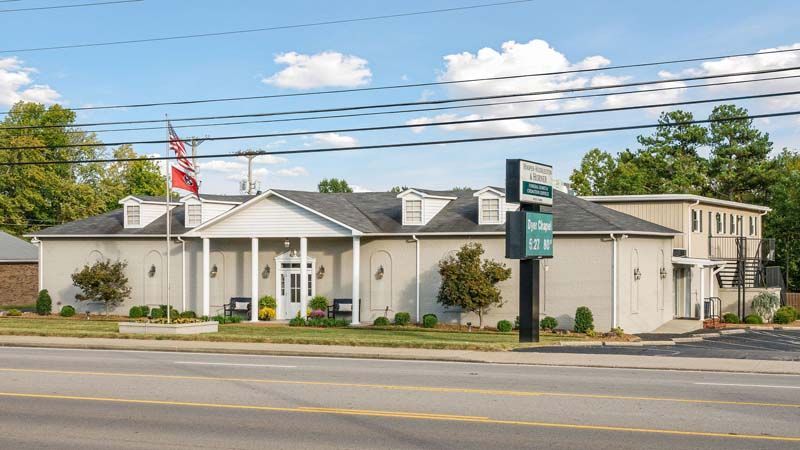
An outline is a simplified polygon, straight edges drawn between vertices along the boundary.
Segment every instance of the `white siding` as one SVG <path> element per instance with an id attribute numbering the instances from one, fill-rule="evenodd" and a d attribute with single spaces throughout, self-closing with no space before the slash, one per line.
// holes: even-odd
<path id="1" fill-rule="evenodd" d="M 426 224 L 431 220 L 448 204 L 450 200 L 442 199 L 428 198 L 423 199 L 423 223 Z"/>
<path id="2" fill-rule="evenodd" d="M 124 213 L 124 223 L 125 228 L 143 228 L 166 213 L 166 207 L 164 203 L 160 204 L 154 203 L 141 203 L 135 200 L 130 200 L 123 203 Z M 136 205 L 140 207 L 140 224 L 137 226 L 128 226 L 127 221 L 127 206 L 131 205 Z M 171 208 L 175 208 L 174 204 Z"/>
<path id="3" fill-rule="evenodd" d="M 204 223 L 226 212 L 236 206 L 232 204 L 214 203 L 204 202 L 202 209 L 202 222 Z"/>
<path id="4" fill-rule="evenodd" d="M 237 211 L 204 229 L 199 231 L 200 235 L 204 237 L 297 237 L 348 236 L 352 234 L 350 230 L 316 214 L 282 199 L 270 196 L 264 198 Z"/>

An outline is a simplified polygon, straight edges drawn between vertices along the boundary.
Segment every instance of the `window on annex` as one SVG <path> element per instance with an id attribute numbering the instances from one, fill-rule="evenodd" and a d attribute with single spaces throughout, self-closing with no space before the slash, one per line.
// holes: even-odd
<path id="1" fill-rule="evenodd" d="M 702 215 L 702 211 L 698 210 L 692 210 L 692 232 L 703 232 Z"/>
<path id="2" fill-rule="evenodd" d="M 200 225 L 202 221 L 202 205 L 187 205 L 187 226 L 192 227 Z"/>
<path id="3" fill-rule="evenodd" d="M 126 207 L 127 219 L 127 223 L 126 221 L 127 226 L 138 226 L 141 224 L 140 207 L 139 205 L 130 205 Z"/>
<path id="4" fill-rule="evenodd" d="M 736 233 L 735 217 L 732 213 L 729 217 L 729 233 L 733 235 L 737 234 Z"/>
<path id="5" fill-rule="evenodd" d="M 749 218 L 749 233 L 752 237 L 753 236 L 757 234 L 757 218 L 752 216 L 750 217 Z"/>
<path id="6" fill-rule="evenodd" d="M 723 234 L 724 232 L 723 222 L 721 213 L 716 213 L 716 233 L 719 234 Z"/>
<path id="7" fill-rule="evenodd" d="M 405 208 L 404 215 L 405 223 L 411 225 L 417 225 L 422 224 L 422 200 L 405 200 Z"/>
<path id="8" fill-rule="evenodd" d="M 500 223 L 500 199 L 481 199 L 481 215 L 483 223 L 491 224 L 495 224 Z"/>

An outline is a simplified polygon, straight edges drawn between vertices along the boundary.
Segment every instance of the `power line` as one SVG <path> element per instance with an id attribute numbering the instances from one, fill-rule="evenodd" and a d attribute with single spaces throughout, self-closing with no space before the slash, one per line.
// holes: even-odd
<path id="1" fill-rule="evenodd" d="M 244 114 L 188 117 L 170 119 L 171 122 L 229 119 L 317 113 L 411 106 L 424 105 L 434 105 L 461 102 L 553 94 L 622 88 L 629 87 L 674 83 L 678 82 L 753 75 L 800 70 L 800 66 L 793 66 L 781 68 L 689 77 L 616 84 L 593 86 L 515 93 L 433 100 L 364 105 L 332 108 L 328 108 Z M 128 124 L 161 123 L 165 119 L 147 119 L 143 120 L 115 121 L 75 124 L 70 124 L 69 127 L 81 127 Z M 40 129 L 49 128 L 63 128 L 68 125 L 54 125 L 1 126 L 0 130 Z"/>
<path id="2" fill-rule="evenodd" d="M 16 53 L 94 47 L 134 44 L 150 42 L 170 41 L 208 37 L 235 35 L 279 30 L 303 28 L 340 24 L 389 19 L 422 15 L 443 13 L 524 3 L 532 2 L 534 0 L 515 0 L 500 2 L 419 11 L 344 19 L 295 24 L 249 29 L 181 35 L 136 39 L 89 43 L 61 45 L 5 50 L 0 50 L 0 53 Z"/>
<path id="3" fill-rule="evenodd" d="M 34 7 L 0 10 L 0 13 L 23 12 L 29 11 L 48 10 L 72 8 L 98 6 L 128 3 L 140 2 L 144 0 L 118 0 L 114 1 L 108 1 L 78 4 L 58 5 L 52 6 Z"/>
<path id="4" fill-rule="evenodd" d="M 724 102 L 796 95 L 800 95 L 800 91 L 783 92 L 697 100 L 616 107 L 611 108 L 545 113 L 458 120 L 413 124 L 404 124 L 351 128 L 344 128 L 308 131 L 283 132 L 264 134 L 209 137 L 204 140 L 213 141 L 236 140 L 262 138 L 304 136 L 320 134 L 394 130 L 398 129 L 421 128 L 432 126 L 454 126 L 501 121 L 530 119 L 625 111 L 642 109 L 661 108 L 684 105 Z M 116 142 L 104 144 L 90 143 L 84 143 L 68 145 L 0 147 L 0 150 L 21 150 L 44 149 L 77 148 L 142 144 L 164 144 L 170 141 L 161 139 L 159 140 L 151 140 Z"/>
<path id="5" fill-rule="evenodd" d="M 402 114 L 416 112 L 425 112 L 510 105 L 550 101 L 559 101 L 598 97 L 647 93 L 683 89 L 739 84 L 800 78 L 800 75 L 789 75 L 791 76 L 772 77 L 757 79 L 698 84 L 682 86 L 601 93 L 571 96 L 540 98 L 534 99 L 471 104 L 465 105 L 408 109 L 359 113 L 315 116 L 260 120 L 228 122 L 214 122 L 190 125 L 176 125 L 172 127 L 178 129 L 254 124 L 290 122 L 312 120 L 372 116 Z M 97 133 L 154 130 L 163 130 L 164 126 L 153 126 L 149 127 L 136 127 L 112 129 L 90 130 L 66 130 L 65 133 Z"/>
<path id="6" fill-rule="evenodd" d="M 379 144 L 345 147 L 308 148 L 268 151 L 248 151 L 232 153 L 197 155 L 195 159 L 225 158 L 252 155 L 278 155 L 322 153 L 374 149 L 415 147 L 419 146 L 482 142 L 571 135 L 585 134 L 655 128 L 663 126 L 682 126 L 696 124 L 750 120 L 762 118 L 780 117 L 800 115 L 800 110 L 783 112 L 738 116 L 734 117 L 713 119 L 706 119 L 678 122 L 622 126 L 537 133 L 457 139 L 422 141 L 399 143 Z M 119 158 L 100 159 L 62 160 L 2 162 L 0 166 L 48 165 L 99 163 L 176 160 L 176 156 L 157 156 L 153 157 Z"/>
<path id="7" fill-rule="evenodd" d="M 124 109 L 176 105 L 185 105 L 209 103 L 267 99 L 333 94 L 422 87 L 502 80 L 559 75 L 644 67 L 702 61 L 717 59 L 752 56 L 800 51 L 800 48 L 774 50 L 702 57 L 669 60 L 591 68 L 502 76 L 431 82 L 377 86 L 373 87 L 304 92 L 283 94 L 274 94 L 254 96 L 231 97 L 161 102 L 141 103 L 122 105 L 94 106 L 70 108 L 74 111 L 89 110 Z M 13 51 L 4 51 L 0 50 L 0 53 L 8 53 Z M 0 112 L 0 113 L 8 115 L 9 111 Z"/>

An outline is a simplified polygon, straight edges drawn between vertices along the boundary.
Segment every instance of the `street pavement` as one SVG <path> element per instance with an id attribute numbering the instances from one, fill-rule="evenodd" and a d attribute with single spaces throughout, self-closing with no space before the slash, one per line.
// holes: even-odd
<path id="1" fill-rule="evenodd" d="M 712 449 L 792 449 L 800 447 L 800 376 L 659 370 L 531 366 L 504 364 L 361 359 L 2 347 L 0 355 L 0 449 L 265 448 L 319 449 L 368 448 L 472 449 L 487 448 L 608 449 L 675 448 Z"/>

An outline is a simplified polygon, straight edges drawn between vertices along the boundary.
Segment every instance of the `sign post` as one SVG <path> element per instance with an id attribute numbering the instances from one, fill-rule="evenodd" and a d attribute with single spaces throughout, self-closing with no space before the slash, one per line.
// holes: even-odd
<path id="1" fill-rule="evenodd" d="M 541 206 L 553 206 L 552 166 L 519 159 L 508 159 L 506 163 L 506 198 L 509 203 L 520 203 L 519 211 L 507 211 L 506 216 L 506 258 L 519 260 L 519 342 L 539 342 L 539 330 L 538 321 L 540 309 L 540 259 L 553 257 L 553 225 L 552 214 L 541 212 Z"/>

